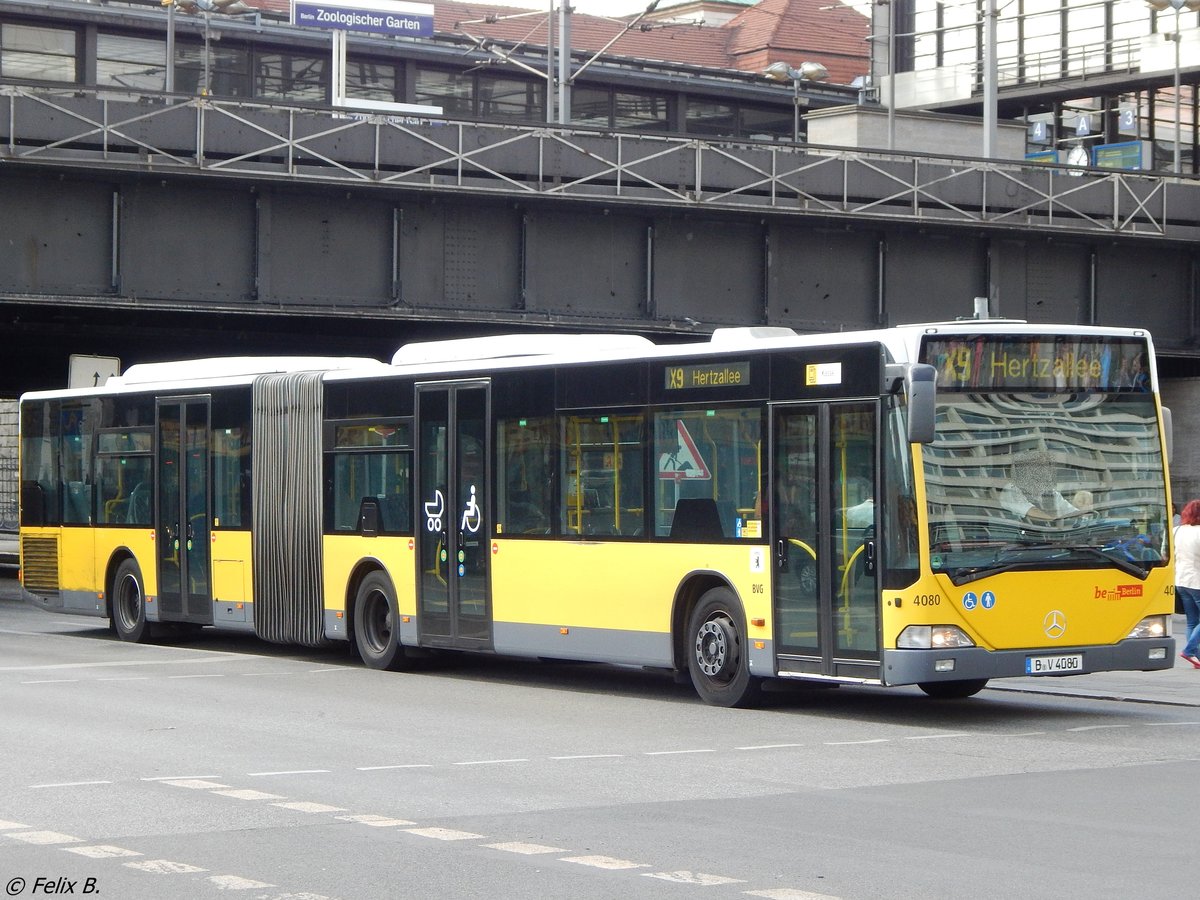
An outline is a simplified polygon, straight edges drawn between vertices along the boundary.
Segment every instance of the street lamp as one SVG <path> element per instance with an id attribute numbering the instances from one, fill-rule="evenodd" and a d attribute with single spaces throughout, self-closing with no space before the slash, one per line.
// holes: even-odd
<path id="1" fill-rule="evenodd" d="M 811 61 L 802 62 L 798 68 L 782 61 L 775 61 L 765 68 L 762 74 L 767 78 L 774 81 L 791 81 L 793 86 L 793 142 L 799 143 L 799 109 L 800 105 L 799 86 L 801 81 L 823 81 L 829 79 L 829 72 L 824 65 Z M 1188 0 L 1199 4 L 1200 0 Z"/>
<path id="2" fill-rule="evenodd" d="M 1182 129 L 1180 96 L 1181 92 L 1180 27 L 1180 13 L 1184 10 L 1195 11 L 1200 9 L 1200 0 L 1147 0 L 1148 5 L 1160 12 L 1173 8 L 1175 15 L 1175 30 L 1171 38 L 1175 43 L 1174 58 L 1174 100 L 1175 134 L 1173 162 L 1173 170 L 1175 174 L 1181 174 L 1181 157 Z"/>

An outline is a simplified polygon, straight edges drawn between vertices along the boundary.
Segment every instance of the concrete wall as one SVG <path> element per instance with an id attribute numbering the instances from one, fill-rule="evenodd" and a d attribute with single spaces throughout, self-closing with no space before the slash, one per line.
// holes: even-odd
<path id="1" fill-rule="evenodd" d="M 894 150 L 976 158 L 983 157 L 983 122 L 981 118 L 957 115 L 921 113 L 897 110 L 893 117 L 894 137 Z M 860 106 L 843 106 L 811 112 L 805 116 L 809 144 L 857 148 L 867 150 L 888 147 L 888 115 L 886 109 Z M 1024 160 L 1026 148 L 1026 125 L 1000 121 L 997 126 L 996 145 L 993 149 L 993 157 L 1000 159 Z"/>
<path id="2" fill-rule="evenodd" d="M 1160 386 L 1162 401 L 1165 406 L 1171 409 L 1173 422 L 1173 457 L 1171 463 L 1171 485 L 1173 502 L 1180 507 L 1189 500 L 1200 498 L 1200 378 L 1187 378 L 1164 381 Z"/>

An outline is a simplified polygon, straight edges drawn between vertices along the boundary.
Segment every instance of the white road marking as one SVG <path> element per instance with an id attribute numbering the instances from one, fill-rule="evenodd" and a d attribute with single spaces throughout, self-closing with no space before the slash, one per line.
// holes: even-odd
<path id="1" fill-rule="evenodd" d="M 768 750 L 771 749 L 797 748 L 805 746 L 800 743 L 782 743 L 778 744 L 758 745 L 736 747 L 735 749 L 741 751 Z"/>
<path id="2" fill-rule="evenodd" d="M 331 770 L 323 769 L 318 770 L 301 770 L 279 771 L 255 772 L 247 773 L 249 777 L 263 777 L 310 774 L 323 774 L 330 773 Z"/>
<path id="3" fill-rule="evenodd" d="M 309 813 L 320 813 L 341 812 L 346 810 L 343 808 L 312 802 L 297 801 L 295 802 L 277 802 L 272 804 L 273 806 Z"/>
<path id="4" fill-rule="evenodd" d="M 926 740 L 943 739 L 963 737 L 972 737 L 973 735 L 969 733 L 936 733 L 938 734 L 918 735 L 908 736 L 904 739 L 911 740 Z"/>
<path id="5" fill-rule="evenodd" d="M 703 748 L 696 749 L 667 750 L 661 751 L 645 751 L 643 755 L 651 756 L 709 753 L 715 752 L 715 749 Z"/>
<path id="6" fill-rule="evenodd" d="M 407 833 L 438 840 L 450 841 L 483 839 L 483 835 L 469 832 L 437 827 L 405 829 Z"/>
<path id="7" fill-rule="evenodd" d="M 168 782 L 188 782 L 219 778 L 219 775 L 175 775 L 171 776 L 162 776 L 142 777 L 140 781 L 153 782 L 157 781 Z M 210 782 L 205 782 L 205 786 L 222 787 L 227 787 L 227 785 L 219 784 L 210 784 Z M 176 786 L 190 787 L 195 786 L 191 784 L 180 784 Z"/>
<path id="8" fill-rule="evenodd" d="M 145 680 L 150 680 L 150 676 L 115 676 L 111 677 L 108 677 L 93 679 L 99 682 L 122 681 Z"/>
<path id="9" fill-rule="evenodd" d="M 229 786 L 223 784 L 203 779 L 195 779 L 186 778 L 182 779 L 169 779 L 163 783 L 178 787 L 200 790 L 226 788 Z"/>
<path id="10" fill-rule="evenodd" d="M 279 795 L 248 789 L 231 789 L 229 790 L 215 790 L 211 792 L 215 794 L 248 801 L 273 800 L 281 800 L 286 799 L 283 795 Z"/>
<path id="11" fill-rule="evenodd" d="M 128 857 L 142 856 L 139 852 L 109 845 L 93 845 L 82 847 L 63 847 L 64 851 L 94 859 Z"/>
<path id="12" fill-rule="evenodd" d="M 208 881 L 215 885 L 218 890 L 243 890 L 276 887 L 273 884 L 257 881 L 233 875 L 208 876 Z"/>
<path id="13" fill-rule="evenodd" d="M 389 827 L 415 825 L 416 823 L 407 820 L 385 817 L 385 816 L 369 814 L 356 814 L 358 815 L 336 816 L 337 820 L 367 825 L 374 827 Z"/>
<path id="14" fill-rule="evenodd" d="M 169 679 L 189 679 L 212 678 L 219 678 L 226 677 L 225 673 L 207 673 L 203 674 L 195 674 L 173 675 L 166 676 Z"/>
<path id="15" fill-rule="evenodd" d="M 1186 722 L 1155 722 L 1145 723 L 1146 725 L 1153 726 L 1195 726 L 1200 725 L 1200 722 Z"/>
<path id="16" fill-rule="evenodd" d="M 526 758 L 516 758 L 512 759 L 500 759 L 480 760 L 456 762 L 452 765 L 461 766 L 484 765 L 530 762 L 530 760 Z"/>
<path id="17" fill-rule="evenodd" d="M 192 874 L 208 871 L 204 868 L 162 859 L 122 863 L 123 866 L 154 874 Z"/>
<path id="18" fill-rule="evenodd" d="M 551 760 L 563 761 L 614 758 L 623 758 L 625 754 L 582 754 L 580 755 L 556 756 L 550 757 Z"/>
<path id="19" fill-rule="evenodd" d="M 396 764 L 392 765 L 371 766 L 361 767 L 357 767 L 357 771 L 372 771 L 394 769 L 423 768 L 430 768 L 433 764 Z"/>
<path id="20" fill-rule="evenodd" d="M 536 844 L 517 842 L 504 842 L 483 845 L 489 848 L 525 855 L 533 855 L 568 852 L 565 849 Z"/>
<path id="21" fill-rule="evenodd" d="M 767 900 L 839 900 L 839 898 L 829 895 L 794 889 L 783 888 L 744 892 L 746 895 L 767 898 Z"/>
<path id="22" fill-rule="evenodd" d="M 49 679 L 43 680 L 23 681 L 18 683 L 24 685 L 56 684 L 65 683 L 78 683 L 79 679 Z"/>
<path id="23" fill-rule="evenodd" d="M 562 857 L 560 861 L 609 870 L 623 870 L 637 868 L 648 868 L 649 864 L 641 864 L 630 861 L 599 855 L 589 855 L 574 857 Z"/>
<path id="24" fill-rule="evenodd" d="M 8 832 L 6 836 L 29 844 L 46 845 L 72 843 L 83 843 L 83 839 L 51 831 L 30 831 L 28 832 Z"/>
<path id="25" fill-rule="evenodd" d="M 92 781 L 85 781 L 58 783 L 48 783 L 29 785 L 30 789 L 43 789 L 95 785 L 112 784 L 113 782 L 105 780 L 94 780 Z"/>
<path id="26" fill-rule="evenodd" d="M 153 666 L 158 665 L 178 665 L 220 663 L 227 663 L 245 659 L 241 655 L 207 650 L 204 655 L 173 659 L 134 660 L 82 663 L 71 663 L 0 667 L 0 672 L 71 670 L 101 668 Z M 158 650 L 167 651 L 169 648 L 159 646 Z"/>
<path id="27" fill-rule="evenodd" d="M 1105 724 L 1101 725 L 1079 726 L 1066 729 L 1069 732 L 1081 732 L 1099 730 L 1123 728 L 1127 728 L 1132 727 L 1128 724 Z"/>
<path id="28" fill-rule="evenodd" d="M 24 829 L 29 828 L 29 826 L 22 824 L 9 821 L 0 820 L 0 831 L 15 829 Z"/>
<path id="29" fill-rule="evenodd" d="M 844 741 L 824 742 L 826 746 L 835 746 L 854 745 L 873 744 L 889 742 L 891 740 L 886 738 L 881 738 L 877 739 L 872 739 L 848 741 Z"/>
<path id="30" fill-rule="evenodd" d="M 643 877 L 649 877 L 676 883 L 700 886 L 714 886 L 738 883 L 744 883 L 745 880 L 710 874 L 696 873 L 685 871 L 668 872 L 638 873 Z"/>

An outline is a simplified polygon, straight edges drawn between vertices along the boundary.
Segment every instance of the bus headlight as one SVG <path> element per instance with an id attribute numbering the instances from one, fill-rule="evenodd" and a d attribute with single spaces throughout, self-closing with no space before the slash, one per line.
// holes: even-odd
<path id="1" fill-rule="evenodd" d="M 1141 620 L 1129 634 L 1127 638 L 1161 638 L 1169 636 L 1171 632 L 1171 622 L 1169 616 L 1161 615 L 1147 617 Z"/>
<path id="2" fill-rule="evenodd" d="M 910 625 L 903 630 L 897 640 L 897 647 L 901 649 L 935 649 L 969 647 L 975 646 L 974 642 L 958 626 L 948 625 Z"/>

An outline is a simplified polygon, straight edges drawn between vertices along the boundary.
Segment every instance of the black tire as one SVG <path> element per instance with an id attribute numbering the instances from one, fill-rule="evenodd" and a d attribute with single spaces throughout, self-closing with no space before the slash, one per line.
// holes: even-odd
<path id="1" fill-rule="evenodd" d="M 355 641 L 360 657 L 369 668 L 384 670 L 397 671 L 406 667 L 408 662 L 403 646 L 399 642 L 398 616 L 395 592 L 389 579 L 383 572 L 373 571 L 364 577 L 357 591 L 354 608 L 354 625 Z"/>
<path id="2" fill-rule="evenodd" d="M 970 697 L 980 692 L 988 684 L 988 679 L 979 679 L 919 683 L 920 689 L 930 697 L 937 699 L 962 699 Z"/>
<path id="3" fill-rule="evenodd" d="M 152 626 L 146 621 L 146 607 L 142 580 L 139 567 L 133 559 L 124 559 L 115 571 L 110 598 L 110 609 L 112 628 L 121 640 L 136 643 L 144 643 L 150 641 L 153 636 Z"/>
<path id="4" fill-rule="evenodd" d="M 725 707 L 749 707 L 759 699 L 761 692 L 761 679 L 751 675 L 749 671 L 743 614 L 740 605 L 732 591 L 724 587 L 709 589 L 700 599 L 688 619 L 686 649 L 688 668 L 692 683 L 700 697 L 709 704 Z"/>

